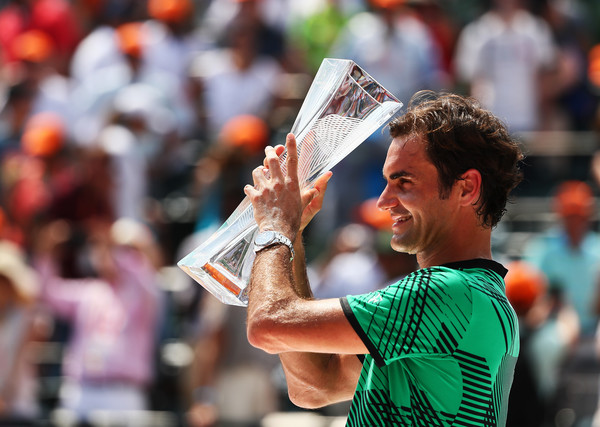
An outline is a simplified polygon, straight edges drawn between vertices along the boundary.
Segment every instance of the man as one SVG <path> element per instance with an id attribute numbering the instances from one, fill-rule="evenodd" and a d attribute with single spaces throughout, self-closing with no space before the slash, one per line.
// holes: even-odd
<path id="1" fill-rule="evenodd" d="M 309 409 L 354 397 L 348 419 L 349 426 L 382 425 L 474 425 L 496 426 L 505 424 L 508 396 L 519 345 L 517 317 L 506 299 L 503 278 L 506 270 L 491 259 L 491 231 L 503 214 L 509 191 L 519 182 L 520 149 L 499 120 L 472 101 L 452 94 L 425 98 L 419 95 L 412 101 L 405 115 L 392 121 L 389 134 L 393 137 L 382 172 L 387 184 L 378 201 L 379 208 L 388 211 L 393 220 L 391 245 L 396 251 L 414 253 L 421 268 L 395 284 L 369 294 L 338 299 L 314 300 L 306 279 L 301 238 L 301 232 L 320 207 L 329 173 L 320 178 L 313 189 L 300 191 L 297 175 L 297 147 L 293 135 L 287 135 L 287 173 L 280 168 L 278 158 L 284 147 L 267 147 L 265 164 L 253 171 L 254 186 L 245 186 L 261 233 L 257 237 L 257 255 L 250 280 L 247 331 L 250 343 L 266 351 L 279 354 L 286 374 L 291 401 Z M 272 244 L 265 244 L 265 231 L 275 231 L 280 238 Z M 288 239 L 295 242 L 292 250 Z"/>
<path id="2" fill-rule="evenodd" d="M 532 238 L 524 248 L 523 257 L 545 273 L 549 281 L 551 294 L 559 299 L 561 303 L 573 308 L 579 318 L 581 338 L 593 339 L 598 322 L 596 294 L 600 276 L 600 237 L 593 227 L 595 211 L 595 201 L 592 189 L 588 184 L 582 181 L 570 180 L 559 183 L 553 198 L 553 210 L 556 215 L 557 223 L 546 231 Z"/>
<path id="3" fill-rule="evenodd" d="M 488 2 L 490 8 L 476 19 L 464 26 L 459 35 L 455 51 L 454 62 L 457 80 L 469 88 L 470 94 L 478 99 L 495 114 L 504 118 L 511 132 L 533 131 L 550 126 L 548 121 L 552 120 L 541 106 L 548 107 L 568 83 L 557 78 L 557 47 L 547 21 L 529 11 L 523 0 L 495 0 Z"/>
<path id="4" fill-rule="evenodd" d="M 553 209 L 557 222 L 547 230 L 531 239 L 523 249 L 523 258 L 542 271 L 548 279 L 549 293 L 555 309 L 544 328 L 536 333 L 532 354 L 540 361 L 535 365 L 542 390 L 549 404 L 549 413 L 551 417 L 566 407 L 571 409 L 576 421 L 591 419 L 597 408 L 597 401 L 586 396 L 596 396 L 600 377 L 597 354 L 598 298 L 598 285 L 600 281 L 600 235 L 594 230 L 595 202 L 593 190 L 585 181 L 567 180 L 558 185 L 552 199 Z M 560 333 L 549 334 L 548 329 L 555 327 Z"/>

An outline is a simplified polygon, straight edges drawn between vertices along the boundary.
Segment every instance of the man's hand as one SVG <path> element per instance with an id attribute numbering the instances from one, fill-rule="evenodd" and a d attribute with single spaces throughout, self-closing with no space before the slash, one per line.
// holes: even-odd
<path id="1" fill-rule="evenodd" d="M 305 207 L 301 217 L 300 233 L 304 230 L 317 213 L 321 210 L 324 198 L 325 192 L 327 188 L 328 182 L 332 175 L 330 170 L 317 178 L 312 189 L 305 189 L 302 193 L 302 199 Z"/>
<path id="2" fill-rule="evenodd" d="M 286 173 L 282 171 L 279 161 L 279 157 L 285 149 L 281 146 L 265 148 L 266 157 L 262 166 L 255 169 L 253 173 L 254 186 L 247 185 L 243 190 L 253 204 L 255 219 L 261 231 L 268 230 L 274 230 L 282 233 L 293 241 L 298 232 L 304 229 L 317 212 L 321 209 L 324 192 L 331 173 L 327 173 L 317 179 L 314 188 L 301 190 L 298 175 L 298 155 L 296 141 L 294 135 L 288 134 L 286 141 L 287 154 L 286 165 Z"/>

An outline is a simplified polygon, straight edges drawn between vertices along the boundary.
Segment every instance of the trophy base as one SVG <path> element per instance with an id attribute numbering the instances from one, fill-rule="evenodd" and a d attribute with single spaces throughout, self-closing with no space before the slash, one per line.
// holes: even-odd
<path id="1" fill-rule="evenodd" d="M 248 302 L 247 288 L 241 288 L 232 281 L 228 276 L 229 275 L 219 264 L 215 264 L 208 262 L 199 268 L 187 265 L 178 265 L 182 269 L 222 302 L 226 304 L 241 306 L 246 307 Z"/>

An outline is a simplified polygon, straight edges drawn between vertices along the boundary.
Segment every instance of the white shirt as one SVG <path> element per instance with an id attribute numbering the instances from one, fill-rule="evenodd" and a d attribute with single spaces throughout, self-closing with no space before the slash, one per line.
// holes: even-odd
<path id="1" fill-rule="evenodd" d="M 538 71 L 553 64 L 555 54 L 554 47 L 549 27 L 544 21 L 523 10 L 516 13 L 510 22 L 503 20 L 495 12 L 488 12 L 475 21 L 466 26 L 460 35 L 458 40 L 455 60 L 457 74 L 459 78 L 472 84 L 472 95 L 477 98 L 488 108 L 507 123 L 511 131 L 522 131 L 535 130 L 538 123 Z"/>
<path id="2" fill-rule="evenodd" d="M 265 118 L 272 106 L 272 102 L 278 89 L 278 82 L 282 72 L 277 62 L 267 57 L 257 57 L 248 69 L 240 70 L 235 67 L 230 51 L 224 49 L 201 54 L 194 63 L 194 69 L 202 71 L 200 75 L 203 81 L 205 105 L 208 112 L 208 124 L 209 130 L 213 135 L 217 134 L 228 120 L 239 115 L 250 114 L 260 117 Z"/>

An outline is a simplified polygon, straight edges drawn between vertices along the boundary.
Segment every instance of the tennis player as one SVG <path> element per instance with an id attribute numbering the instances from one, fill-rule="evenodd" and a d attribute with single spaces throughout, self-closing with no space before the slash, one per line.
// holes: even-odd
<path id="1" fill-rule="evenodd" d="M 324 300 L 313 299 L 307 278 L 301 232 L 321 207 L 330 172 L 321 176 L 312 189 L 299 189 L 297 145 L 293 135 L 287 135 L 287 172 L 283 172 L 278 162 L 284 147 L 267 147 L 264 164 L 253 171 L 254 185 L 245 186 L 260 231 L 255 242 L 256 257 L 249 287 L 247 332 L 250 343 L 268 352 L 279 354 L 285 371 L 291 400 L 301 407 L 315 408 L 352 398 L 347 426 L 421 425 L 426 426 L 505 426 L 508 400 L 519 343 L 517 318 L 505 295 L 504 277 L 506 269 L 491 258 L 491 231 L 504 214 L 508 195 L 520 180 L 521 151 L 501 121 L 472 100 L 454 94 L 417 93 L 404 115 L 390 122 L 391 142 L 382 171 L 386 184 L 377 204 L 393 218 L 391 246 L 397 251 L 416 254 L 420 269 L 397 283 L 371 293 Z"/>

